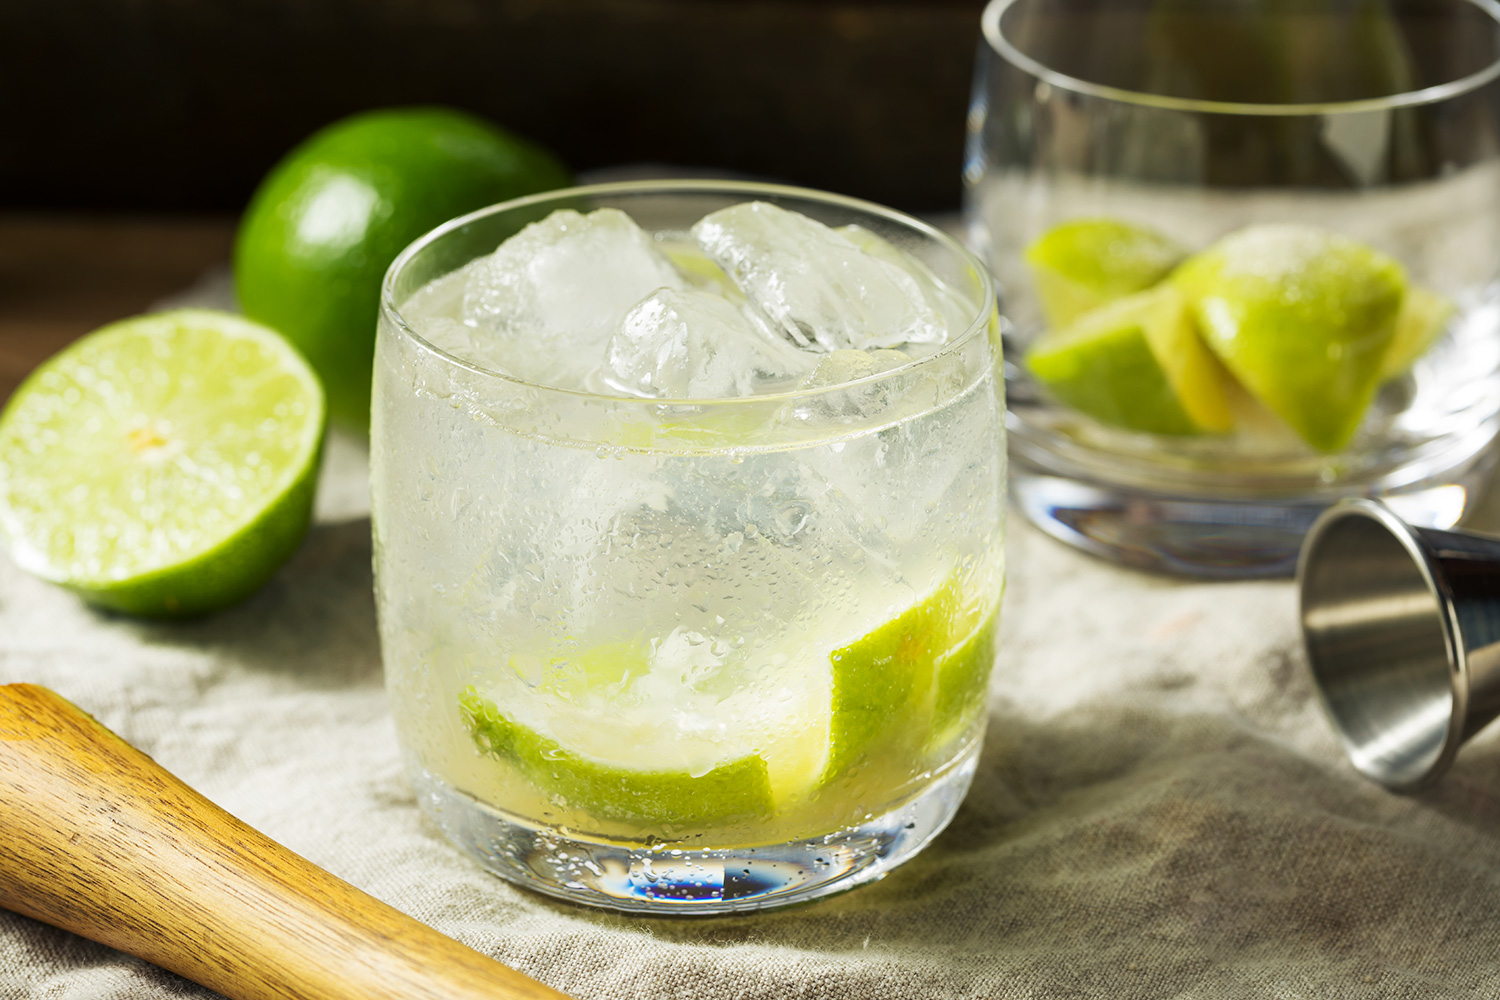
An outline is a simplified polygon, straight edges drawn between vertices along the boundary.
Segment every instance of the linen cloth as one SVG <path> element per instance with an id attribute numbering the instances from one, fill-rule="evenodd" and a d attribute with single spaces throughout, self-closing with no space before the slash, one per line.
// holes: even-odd
<path id="1" fill-rule="evenodd" d="M 0 682 L 29 681 L 54 688 L 225 809 L 338 876 L 470 946 L 582 1000 L 818 1000 L 1090 998 L 1340 1000 L 1500 996 L 1500 737 L 1481 733 L 1436 790 L 1413 798 L 1390 795 L 1352 772 L 1318 710 L 1301 649 L 1290 582 L 1185 583 L 1123 570 L 1065 548 L 1012 516 L 1001 642 L 989 700 L 989 733 L 971 792 L 951 826 L 924 852 L 877 884 L 785 912 L 712 919 L 641 919 L 585 910 L 532 894 L 484 872 L 448 844 L 422 816 L 403 771 L 383 694 L 373 605 L 365 457 L 359 444 L 335 435 L 323 470 L 316 523 L 299 552 L 263 591 L 234 609 L 195 623 L 151 624 L 96 612 L 0 558 Z M 0 910 L 0 999 L 147 1000 L 215 995 L 148 963 Z M 224 291 L 222 278 L 193 300 L 211 302 Z M 1476 521 L 1500 530 L 1493 502 Z"/>

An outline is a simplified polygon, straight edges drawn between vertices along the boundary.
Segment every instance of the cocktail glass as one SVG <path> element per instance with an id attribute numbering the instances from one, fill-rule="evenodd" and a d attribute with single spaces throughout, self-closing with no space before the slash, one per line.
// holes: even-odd
<path id="1" fill-rule="evenodd" d="M 951 819 L 969 783 L 980 743 L 1003 572 L 1004 410 L 992 283 L 986 269 L 956 242 L 925 224 L 871 204 L 793 188 L 714 182 L 656 182 L 579 188 L 510 202 L 450 222 L 406 249 L 386 275 L 379 325 L 372 430 L 372 497 L 379 620 L 391 707 L 424 808 L 451 839 L 504 878 L 574 901 L 640 912 L 715 913 L 802 901 L 878 877 L 919 850 Z M 961 318 L 945 345 L 897 367 L 840 383 L 730 399 L 643 399 L 532 384 L 435 348 L 408 304 L 416 291 L 464 266 L 555 209 L 622 209 L 691 273 L 689 227 L 708 212 L 756 199 L 837 227 L 855 224 L 916 259 L 951 290 Z"/>
<path id="2" fill-rule="evenodd" d="M 997 274 L 1004 315 L 1014 495 L 1026 516 L 1056 537 L 1105 557 L 1150 569 L 1228 577 L 1290 574 L 1301 537 L 1317 513 L 1342 495 L 1380 495 L 1414 522 L 1446 528 L 1461 517 L 1486 473 L 1500 416 L 1500 310 L 1496 297 L 1500 254 L 1500 7 L 1488 0 L 1398 0 L 1340 3 L 1216 3 L 1199 0 L 995 0 L 985 9 L 964 179 L 968 235 Z M 1105 220 L 1148 228 L 1195 252 L 1249 226 L 1312 227 L 1387 254 L 1405 271 L 1407 304 L 1421 294 L 1443 330 L 1418 358 L 1382 376 L 1352 438 L 1306 441 L 1250 392 L 1228 400 L 1235 412 L 1233 431 L 1182 435 L 1134 430 L 1081 413 L 1032 376 L 1026 354 L 1045 332 L 1039 277 L 1026 252 L 1046 233 L 1075 220 Z M 1326 383 L 1285 364 L 1253 371 L 1317 421 L 1324 385 L 1332 408 L 1336 381 L 1353 369 L 1331 365 Z M 1278 349 L 1299 338 L 1323 333 L 1283 330 Z M 1084 365 L 1100 359 L 1079 352 L 1063 361 Z"/>

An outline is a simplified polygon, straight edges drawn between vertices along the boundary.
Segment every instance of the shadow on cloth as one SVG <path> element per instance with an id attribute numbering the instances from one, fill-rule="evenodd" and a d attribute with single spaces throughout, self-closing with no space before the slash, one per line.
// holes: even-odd
<path id="1" fill-rule="evenodd" d="M 927 850 L 880 882 L 831 899 L 769 915 L 694 922 L 597 916 L 594 920 L 686 946 L 715 948 L 751 944 L 829 958 L 886 950 L 952 964 L 954 979 L 1007 967 L 996 953 L 1026 954 L 1024 981 L 1049 995 L 1118 995 L 1115 976 L 1148 962 L 1177 982 L 1212 983 L 1227 961 L 1305 960 L 1323 965 L 1345 954 L 1350 940 L 1383 942 L 1393 963 L 1414 962 L 1433 948 L 1431 920 L 1440 912 L 1443 924 L 1500 920 L 1500 831 L 1454 823 L 1417 801 L 1388 795 L 1330 762 L 1326 766 L 1228 716 L 1176 713 L 1140 704 L 1082 703 L 1070 715 L 1036 722 L 1002 710 L 990 717 L 990 734 L 972 789 L 952 824 Z M 1461 848 L 1483 874 L 1453 868 L 1444 852 Z"/>
<path id="2" fill-rule="evenodd" d="M 261 590 L 240 604 L 197 621 L 143 624 L 140 636 L 151 644 L 200 647 L 222 660 L 241 663 L 251 669 L 296 676 L 309 688 L 329 689 L 381 684 L 379 646 L 373 592 L 371 531 L 368 517 L 339 523 L 313 525 L 300 548 Z"/>

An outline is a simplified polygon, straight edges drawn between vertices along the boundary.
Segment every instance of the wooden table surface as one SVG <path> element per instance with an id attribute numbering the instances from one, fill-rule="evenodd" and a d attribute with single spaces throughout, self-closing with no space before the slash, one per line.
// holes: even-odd
<path id="1" fill-rule="evenodd" d="M 4 400 L 36 365 L 81 335 L 112 321 L 142 312 L 159 299 L 193 285 L 210 267 L 229 262 L 236 219 L 232 216 L 145 217 L 0 213 L 0 400 Z"/>

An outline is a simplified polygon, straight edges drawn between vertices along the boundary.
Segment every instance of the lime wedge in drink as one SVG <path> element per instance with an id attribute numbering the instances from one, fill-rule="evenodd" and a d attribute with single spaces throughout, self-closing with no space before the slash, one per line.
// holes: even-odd
<path id="1" fill-rule="evenodd" d="M 832 690 L 827 762 L 819 784 L 827 784 L 871 760 L 911 758 L 925 747 L 941 747 L 983 702 L 993 661 L 997 615 L 992 608 L 963 606 L 956 579 L 951 578 L 935 592 L 894 619 L 832 654 Z"/>
<path id="2" fill-rule="evenodd" d="M 1182 296 L 1168 284 L 1111 302 L 1085 314 L 1069 326 L 1047 332 L 1031 346 L 1026 355 L 1027 368 L 1060 401 L 1111 426 L 1164 435 L 1186 435 L 1229 431 L 1234 424 L 1226 399 L 1227 374 L 1201 341 Z"/>
<path id="3" fill-rule="evenodd" d="M 677 674 L 632 643 L 606 643 L 580 654 L 553 685 L 509 700 L 468 687 L 458 698 L 463 719 L 480 751 L 510 763 L 557 803 L 604 820 L 690 826 L 767 817 L 873 761 L 919 762 L 936 743 L 935 731 L 951 738 L 983 700 L 993 655 L 995 614 L 990 610 L 960 607 L 957 585 L 951 580 L 918 604 L 829 656 L 827 675 L 807 678 L 801 704 L 777 704 L 765 691 L 711 698 L 715 716 L 735 721 L 711 739 L 683 735 L 679 719 L 693 707 L 698 692 L 683 688 L 671 693 L 651 680 Z"/>
<path id="4" fill-rule="evenodd" d="M 961 642 L 937 659 L 937 682 L 932 733 L 929 746 L 939 748 L 946 746 L 984 704 L 995 651 L 997 616 L 993 613 L 980 620 Z"/>
<path id="5" fill-rule="evenodd" d="M 863 637 L 831 654 L 832 694 L 828 728 L 828 757 L 823 777 L 824 783 L 872 756 L 884 754 L 910 755 L 912 748 L 927 742 L 936 681 L 935 664 L 947 652 L 955 592 L 946 586 Z"/>
<path id="6" fill-rule="evenodd" d="M 1087 312 L 1113 300 L 1149 288 L 1165 278 L 1188 254 L 1174 241 L 1150 229 L 1114 219 L 1077 219 L 1057 225 L 1034 242 L 1024 255 L 1032 270 L 1045 319 L 1051 328 L 1065 327 Z"/>
<path id="7" fill-rule="evenodd" d="M 1444 331 L 1455 310 L 1452 302 L 1419 286 L 1411 285 L 1407 289 L 1396 323 L 1395 331 L 1382 363 L 1378 380 L 1383 381 L 1404 374 L 1433 344 Z"/>
<path id="8" fill-rule="evenodd" d="M 683 737 L 676 728 L 678 713 L 705 715 L 719 700 L 718 692 L 702 692 L 682 683 L 683 676 L 705 665 L 694 661 L 693 636 L 676 633 L 655 644 L 626 640 L 600 643 L 567 655 L 511 657 L 510 669 L 527 682 L 525 690 L 468 687 L 459 695 L 460 714 L 480 751 L 510 763 L 561 807 L 582 811 L 599 820 L 667 826 L 696 826 L 769 816 L 776 794 L 765 757 L 729 734 L 712 731 Z"/>
<path id="9" fill-rule="evenodd" d="M 1204 340 L 1245 388 L 1290 425 L 1307 444 L 1322 452 L 1338 452 L 1352 438 L 1378 386 L 1406 288 L 1405 273 L 1395 260 L 1353 240 L 1309 226 L 1279 223 L 1240 230 L 1184 263 L 1171 280 L 1187 298 Z"/>
<path id="10" fill-rule="evenodd" d="M 259 588 L 300 543 L 309 523 L 325 422 L 325 404 L 319 382 L 301 356 L 274 331 L 236 316 L 207 310 L 181 310 L 124 320 L 87 336 L 44 363 L 18 389 L 0 417 L 0 529 L 17 564 L 104 607 L 147 616 L 190 616 L 223 608 Z"/>
<path id="11" fill-rule="evenodd" d="M 565 749 L 561 744 L 513 720 L 470 687 L 459 697 L 465 723 L 482 751 L 512 762 L 535 784 L 568 805 L 605 820 L 691 826 L 769 815 L 773 807 L 765 760 L 754 754 L 742 756 L 696 775 L 686 770 L 655 769 L 646 760 L 640 769 L 602 762 Z"/>

